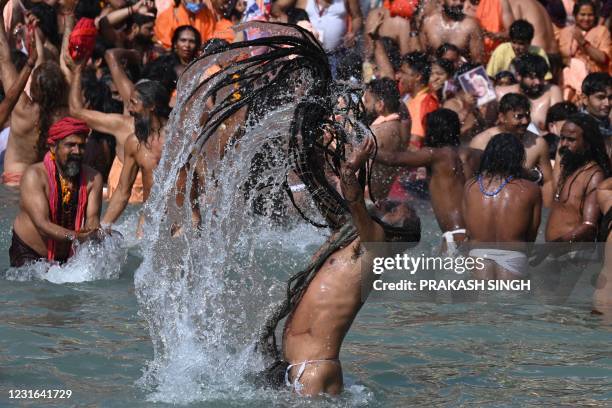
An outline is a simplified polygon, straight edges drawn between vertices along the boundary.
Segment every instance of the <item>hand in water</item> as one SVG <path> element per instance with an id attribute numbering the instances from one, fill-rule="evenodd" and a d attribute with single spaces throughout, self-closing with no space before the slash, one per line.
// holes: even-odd
<path id="1" fill-rule="evenodd" d="M 83 243 L 91 239 L 98 240 L 99 240 L 98 233 L 99 229 L 94 229 L 88 230 L 84 229 L 86 230 L 80 230 L 80 231 L 76 233 L 76 239 L 79 243 Z"/>

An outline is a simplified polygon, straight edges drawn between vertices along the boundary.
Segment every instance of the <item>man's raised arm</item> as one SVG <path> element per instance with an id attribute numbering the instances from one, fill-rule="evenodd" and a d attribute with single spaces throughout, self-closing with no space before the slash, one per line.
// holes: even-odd
<path id="1" fill-rule="evenodd" d="M 82 100 L 81 85 L 82 72 L 83 66 L 80 64 L 74 68 L 73 75 L 70 87 L 69 102 L 70 115 L 86 122 L 88 126 L 97 131 L 104 133 L 110 134 L 116 137 L 119 134 L 126 134 L 130 132 L 125 128 L 129 123 L 123 115 L 117 114 L 109 114 L 85 108 Z"/>
<path id="2" fill-rule="evenodd" d="M 135 152 L 138 147 L 136 142 L 132 143 L 128 142 L 125 147 L 123 168 L 122 169 L 117 187 L 111 198 L 108 208 L 102 219 L 102 225 L 107 226 L 114 223 L 119 217 L 125 209 L 129 201 L 133 185 L 137 176 L 139 168 L 134 156 Z"/>

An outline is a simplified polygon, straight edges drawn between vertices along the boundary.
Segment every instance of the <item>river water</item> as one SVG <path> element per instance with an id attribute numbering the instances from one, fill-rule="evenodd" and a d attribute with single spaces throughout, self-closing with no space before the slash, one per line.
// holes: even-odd
<path id="1" fill-rule="evenodd" d="M 398 301 L 373 298 L 362 309 L 345 340 L 341 356 L 348 389 L 339 399 L 298 400 L 289 393 L 256 390 L 245 383 L 226 388 L 202 383 L 197 393 L 166 383 L 164 389 L 152 390 L 142 385 L 143 370 L 154 357 L 151 339 L 144 320 L 138 313 L 138 304 L 134 291 L 134 274 L 142 260 L 139 245 L 134 243 L 135 208 L 129 208 L 127 221 L 119 227 L 126 237 L 127 256 L 120 256 L 119 275 L 110 273 L 111 278 L 89 277 L 78 264 L 58 271 L 53 280 L 63 273 L 65 281 L 87 279 L 79 282 L 55 283 L 39 278 L 25 281 L 3 280 L 0 289 L 0 406 L 46 406 L 163 407 L 178 403 L 189 407 L 272 406 L 440 406 L 607 406 L 612 398 L 612 357 L 611 326 L 590 315 L 590 299 L 586 297 L 565 305 L 547 305 L 517 302 L 446 304 L 413 299 L 407 294 Z M 261 232 L 256 248 L 258 268 L 281 281 L 306 259 L 324 238 L 315 228 L 300 224 L 295 227 Z M 17 196 L 13 191 L 0 186 L 0 271 L 7 270 L 10 227 L 17 210 Z M 73 395 L 68 400 L 9 400 L 9 390 L 70 389 Z M 428 205 L 419 205 L 426 230 L 435 231 Z M 437 239 L 428 232 L 425 239 L 432 242 Z"/>

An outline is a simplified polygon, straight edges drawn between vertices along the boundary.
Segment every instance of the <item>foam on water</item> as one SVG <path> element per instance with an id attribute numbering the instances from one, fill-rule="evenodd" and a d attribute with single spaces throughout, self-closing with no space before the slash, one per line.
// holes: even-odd
<path id="1" fill-rule="evenodd" d="M 127 258 L 127 249 L 123 245 L 123 240 L 121 236 L 116 234 L 105 238 L 101 243 L 87 242 L 81 245 L 75 244 L 75 254 L 63 265 L 41 261 L 18 268 L 9 268 L 6 272 L 5 278 L 9 280 L 21 281 L 42 280 L 60 284 L 110 279 L 118 279 L 121 269 Z"/>
<path id="2" fill-rule="evenodd" d="M 296 217 L 276 226 L 269 219 L 253 213 L 254 204 L 260 196 L 269 197 L 279 193 L 290 169 L 289 140 L 295 105 L 287 104 L 271 109 L 263 119 L 247 123 L 244 133 L 219 161 L 209 154 L 206 164 L 205 196 L 198 197 L 203 219 L 198 228 L 192 227 L 192 212 L 189 200 L 178 206 L 176 181 L 181 170 L 195 150 L 194 138 L 201 130 L 200 124 L 206 108 L 206 92 L 212 85 L 208 83 L 198 91 L 199 78 L 215 61 L 201 60 L 189 67 L 179 82 L 177 102 L 167 126 L 165 151 L 156 172 L 153 190 L 145 207 L 147 235 L 142 243 L 144 261 L 135 274 L 135 286 L 142 316 L 148 323 L 154 350 L 154 359 L 148 363 L 138 384 L 148 390 L 150 401 L 184 404 L 197 401 L 246 401 L 272 398 L 270 391 L 255 390 L 245 379 L 246 375 L 261 370 L 265 364 L 260 354 L 254 351 L 254 342 L 271 305 L 279 300 L 284 288 L 284 279 L 306 263 L 307 255 L 323 241 L 325 233 L 299 224 Z M 195 166 L 193 162 L 188 171 L 186 191 L 190 191 Z M 262 159 L 266 155 L 266 165 L 253 172 L 253 165 Z M 260 211 L 270 214 L 272 204 L 266 201 Z M 300 80 L 302 85 L 312 80 L 305 71 Z M 171 236 L 177 225 L 181 227 L 181 234 Z M 270 271 L 282 271 L 280 279 Z M 359 401 L 365 393 L 358 391 Z M 282 392 L 272 399 L 281 398 Z"/>

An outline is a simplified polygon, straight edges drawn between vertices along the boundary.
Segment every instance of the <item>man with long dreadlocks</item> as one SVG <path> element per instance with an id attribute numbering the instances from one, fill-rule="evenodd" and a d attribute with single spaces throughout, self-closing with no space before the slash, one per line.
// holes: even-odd
<path id="1" fill-rule="evenodd" d="M 352 157 L 342 165 L 340 175 L 341 189 L 351 214 L 352 220 L 331 236 L 329 240 L 318 250 L 309 266 L 291 278 L 289 282 L 287 299 L 267 323 L 266 332 L 260 343 L 273 354 L 278 354 L 275 344 L 274 330 L 281 319 L 288 316 L 283 333 L 283 361 L 276 361 L 267 371 L 267 381 L 280 386 L 281 379 L 299 395 L 339 394 L 344 386 L 339 355 L 342 342 L 371 288 L 372 273 L 361 269 L 361 265 L 367 265 L 373 254 L 362 246 L 367 242 L 395 241 L 408 243 L 420 241 L 420 222 L 413 209 L 406 204 L 381 200 L 369 211 L 366 207 L 362 189 L 354 173 L 363 165 L 374 148 L 374 139 L 366 139 L 363 148 L 356 150 Z"/>
<path id="2" fill-rule="evenodd" d="M 274 203 L 274 189 L 279 181 L 266 175 L 278 171 L 295 174 L 304 185 L 304 191 L 325 220 L 325 225 L 308 217 L 297 205 L 286 180 L 284 186 L 298 213 L 315 225 L 330 228 L 332 235 L 307 267 L 289 279 L 287 298 L 278 305 L 264 323 L 257 348 L 275 362 L 261 376 L 266 385 L 280 385 L 289 381 L 298 393 L 311 395 L 321 393 L 338 394 L 342 389 L 342 376 L 338 355 L 344 337 L 367 295 L 361 288 L 368 286 L 361 274 L 360 266 L 371 254 L 363 249 L 363 243 L 388 241 L 417 242 L 420 238 L 420 221 L 411 208 L 404 204 L 382 201 L 368 213 L 363 196 L 364 184 L 357 181 L 355 173 L 365 163 L 375 144 L 361 125 L 351 119 L 362 114 L 363 108 L 353 94 L 334 86 L 325 51 L 312 35 L 299 27 L 279 24 L 250 23 L 238 28 L 263 35 L 252 40 L 232 44 L 206 54 L 186 69 L 183 78 L 199 77 L 214 65 L 221 67 L 219 71 L 205 77 L 188 95 L 179 93 L 179 102 L 185 101 L 177 131 L 191 140 L 173 167 L 164 162 L 169 171 L 177 171 L 188 182 L 195 173 L 198 162 L 205 157 L 205 168 L 200 180 L 208 182 L 199 188 L 206 196 L 213 197 L 222 156 L 232 148 L 239 150 L 250 136 L 262 147 L 252 153 L 249 176 L 244 186 L 247 201 L 261 199 Z M 282 357 L 276 346 L 275 331 L 280 321 L 289 316 L 284 337 Z M 367 141 L 349 160 L 345 160 L 346 146 L 365 137 Z M 193 199 L 175 201 L 181 208 L 183 221 L 191 213 Z M 330 179 L 330 173 L 341 180 L 341 196 Z M 195 132 L 188 124 L 195 118 L 203 125 Z M 189 188 L 176 186 L 177 197 L 185 194 Z M 251 127 L 251 131 L 243 132 L 234 122 Z M 345 107 L 339 109 L 338 96 L 343 98 Z M 270 127 L 270 114 L 276 119 Z M 362 168 L 358 175 L 367 175 Z"/>

